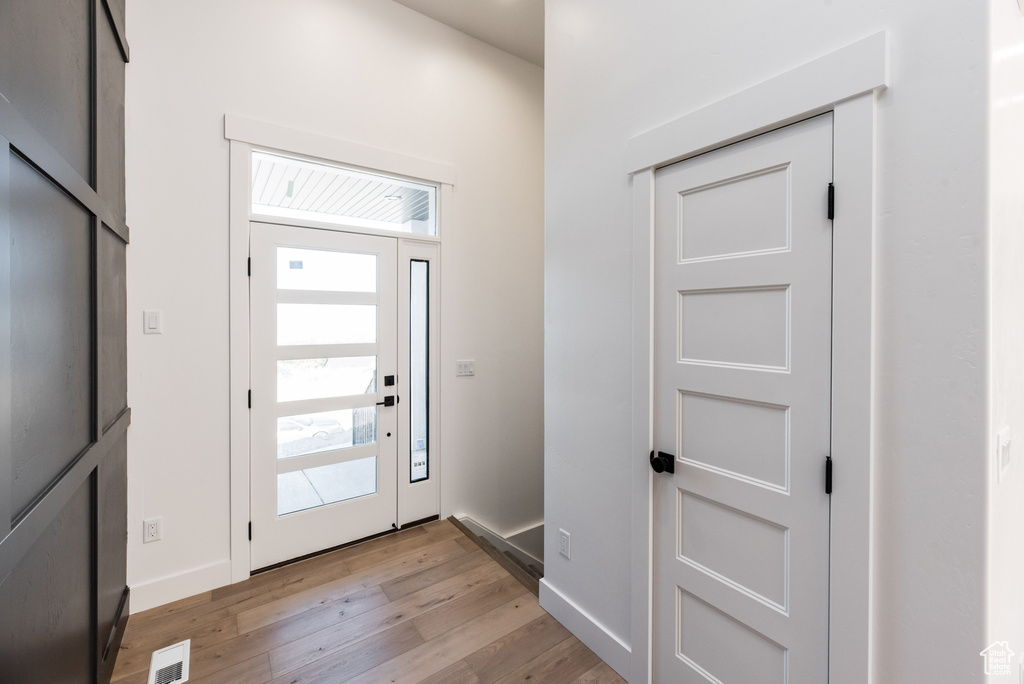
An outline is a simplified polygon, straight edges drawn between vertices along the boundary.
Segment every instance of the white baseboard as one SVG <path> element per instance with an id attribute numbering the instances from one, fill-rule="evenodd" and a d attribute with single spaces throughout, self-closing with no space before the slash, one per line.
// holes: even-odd
<path id="1" fill-rule="evenodd" d="M 631 648 L 613 634 L 602 624 L 552 586 L 546 579 L 541 579 L 540 584 L 539 600 L 542 607 L 578 638 L 607 664 L 624 678 L 629 679 L 631 666 Z"/>
<path id="2" fill-rule="evenodd" d="M 542 520 L 541 522 L 518 531 L 507 535 L 507 540 L 509 544 L 524 552 L 535 559 L 543 561 L 544 529 L 544 524 Z"/>
<path id="3" fill-rule="evenodd" d="M 226 560 L 181 573 L 131 585 L 130 613 L 134 614 L 226 585 L 231 584 L 231 562 Z"/>
<path id="4" fill-rule="evenodd" d="M 468 517 L 462 517 L 458 520 L 475 534 L 491 543 L 499 552 L 509 552 L 516 556 L 525 563 L 534 565 L 543 575 L 543 562 L 533 554 L 511 542 L 511 538 L 531 529 L 521 530 L 506 538 Z M 544 523 L 540 523 L 541 528 Z"/>

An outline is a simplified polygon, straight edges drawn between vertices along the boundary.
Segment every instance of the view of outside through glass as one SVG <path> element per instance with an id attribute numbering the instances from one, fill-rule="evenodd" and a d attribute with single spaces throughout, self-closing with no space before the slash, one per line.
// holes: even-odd
<path id="1" fill-rule="evenodd" d="M 282 360 L 277 362 L 277 398 L 280 402 L 374 393 L 376 392 L 376 356 L 346 357 Z"/>
<path id="2" fill-rule="evenodd" d="M 377 255 L 283 247 L 277 247 L 277 284 L 279 290 L 289 290 L 374 293 L 377 289 Z"/>
<path id="3" fill-rule="evenodd" d="M 368 458 L 286 473 L 278 475 L 278 516 L 292 513 L 375 493 L 377 489 L 376 476 L 376 456 Z"/>
<path id="4" fill-rule="evenodd" d="M 329 345 L 370 344 L 377 342 L 377 304 L 298 303 L 294 300 L 353 301 L 374 301 L 377 288 L 377 255 L 279 246 L 277 250 L 277 289 L 289 300 L 277 303 L 277 402 L 293 402 L 377 394 L 377 357 L 373 355 L 343 356 L 345 347 L 330 349 Z M 372 395 L 363 407 L 289 415 L 277 418 L 277 454 L 279 461 L 377 443 L 377 408 Z M 278 474 L 278 515 L 284 515 L 377 492 L 377 459 L 373 456 Z M 287 358 L 291 354 L 301 357 L 311 352 L 305 345 L 328 345 L 328 349 L 311 350 L 325 355 L 312 358 Z"/>
<path id="5" fill-rule="evenodd" d="M 410 265 L 410 356 L 410 392 L 411 398 L 410 419 L 411 451 L 410 478 L 412 482 L 428 479 L 428 419 L 429 415 L 428 394 L 428 353 L 429 309 L 428 305 L 429 261 L 413 260 Z"/>
<path id="6" fill-rule="evenodd" d="M 357 227 L 425 235 L 437 235 L 437 186 L 261 151 L 252 151 L 252 210 L 254 214 L 342 224 Z"/>
<path id="7" fill-rule="evenodd" d="M 291 416 L 278 418 L 277 432 L 278 438 L 278 459 L 284 459 L 375 443 L 376 439 L 376 406 L 361 408 Z"/>

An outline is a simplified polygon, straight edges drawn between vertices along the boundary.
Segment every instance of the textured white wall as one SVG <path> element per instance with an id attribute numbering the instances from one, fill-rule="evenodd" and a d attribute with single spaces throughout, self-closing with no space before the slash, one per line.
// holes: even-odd
<path id="1" fill-rule="evenodd" d="M 989 496 L 987 623 L 986 643 L 1005 640 L 1018 655 L 1024 653 L 1024 291 L 1024 17 L 1014 2 L 990 0 L 991 53 L 989 138 L 990 228 L 990 348 L 991 398 Z M 995 434 L 1008 427 L 1013 435 L 1009 468 L 998 478 L 995 463 Z"/>
<path id="2" fill-rule="evenodd" d="M 630 460 L 647 456 L 630 452 L 631 189 L 623 154 L 629 138 L 883 29 L 890 33 L 891 87 L 878 102 L 875 429 L 876 463 L 874 524 L 873 669 L 877 682 L 979 682 L 984 622 L 986 454 L 986 227 L 988 10 L 978 3 L 874 0 L 797 0 L 790 2 L 669 3 L 652 0 L 548 0 L 546 38 L 545 471 L 546 581 L 609 632 L 631 647 L 630 606 Z M 572 533 L 572 561 L 557 555 L 557 529 Z"/>
<path id="3" fill-rule="evenodd" d="M 542 519 L 542 192 L 543 115 L 542 70 L 386 0 L 237 0 L 162 2 L 128 0 L 128 21 L 132 47 L 127 86 L 128 220 L 132 230 L 128 270 L 130 404 L 133 408 L 129 462 L 129 575 L 135 610 L 226 583 L 229 548 L 228 359 L 228 146 L 221 123 L 227 112 L 451 165 L 459 175 L 453 196 L 454 230 L 442 240 L 442 404 L 443 512 L 471 516 L 502 533 L 519 530 Z M 165 317 L 163 336 L 141 335 L 141 310 L 161 309 Z M 141 545 L 142 518 L 164 517 L 163 541 Z M 478 376 L 455 379 L 455 358 L 476 358 Z"/>

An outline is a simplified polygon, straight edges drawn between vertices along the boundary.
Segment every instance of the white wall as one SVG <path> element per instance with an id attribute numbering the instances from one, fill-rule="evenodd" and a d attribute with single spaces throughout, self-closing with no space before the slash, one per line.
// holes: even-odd
<path id="1" fill-rule="evenodd" d="M 1024 653 L 1024 291 L 1024 18 L 1014 2 L 990 1 L 991 61 L 990 86 L 991 108 L 989 119 L 990 279 L 991 391 L 989 485 L 987 624 L 986 643 L 1005 640 L 1018 655 Z M 996 432 L 1008 427 L 1013 435 L 1009 468 L 999 478 L 995 466 Z"/>
<path id="2" fill-rule="evenodd" d="M 877 682 L 980 682 L 985 615 L 986 377 L 986 293 L 987 9 L 974 3 L 870 0 L 702 3 L 548 0 L 546 40 L 545 445 L 546 581 L 580 609 L 580 615 L 632 648 L 630 590 L 630 460 L 647 456 L 630 452 L 631 188 L 623 154 L 627 139 L 885 28 L 890 34 L 891 87 L 878 101 L 876 307 L 874 575 L 873 671 Z M 557 554 L 557 529 L 572 533 L 572 561 Z"/>
<path id="3" fill-rule="evenodd" d="M 129 245 L 129 398 L 134 414 L 129 436 L 129 577 L 135 611 L 228 582 L 229 553 L 228 326 L 228 148 L 221 123 L 227 112 L 451 165 L 459 174 L 453 200 L 454 229 L 442 238 L 442 404 L 443 514 L 469 515 L 500 533 L 513 532 L 542 519 L 542 70 L 386 0 L 237 0 L 161 2 L 129 0 L 127 13 L 133 54 L 127 77 L 127 160 Z M 164 335 L 141 335 L 141 310 L 163 310 Z M 163 541 L 141 545 L 142 518 L 164 518 Z M 476 358 L 476 378 L 454 378 L 456 358 Z"/>

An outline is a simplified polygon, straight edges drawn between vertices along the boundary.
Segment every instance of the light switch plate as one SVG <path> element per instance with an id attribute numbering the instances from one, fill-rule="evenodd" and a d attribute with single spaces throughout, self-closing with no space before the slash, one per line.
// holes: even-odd
<path id="1" fill-rule="evenodd" d="M 162 315 L 161 311 L 149 310 L 144 311 L 143 330 L 144 334 L 162 334 Z"/>
<path id="2" fill-rule="evenodd" d="M 457 360 L 457 367 L 456 376 L 475 376 L 475 360 L 471 359 L 465 360 Z"/>

